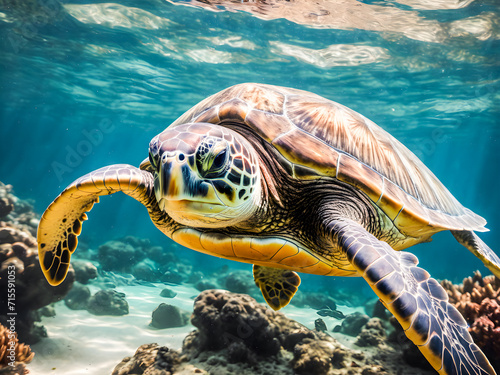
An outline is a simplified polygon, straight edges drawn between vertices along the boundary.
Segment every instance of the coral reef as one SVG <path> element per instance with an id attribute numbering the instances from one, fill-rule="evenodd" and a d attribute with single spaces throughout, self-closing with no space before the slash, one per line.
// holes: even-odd
<path id="1" fill-rule="evenodd" d="M 222 290 L 205 290 L 195 300 L 191 322 L 198 329 L 185 336 L 181 353 L 156 344 L 141 345 L 133 357 L 128 357 L 115 367 L 113 375 L 135 375 L 216 374 L 220 375 L 239 374 L 243 375 L 284 374 L 331 375 L 338 374 L 361 375 L 399 373 L 407 375 L 426 374 L 420 370 L 410 369 L 401 361 L 401 353 L 388 347 L 377 347 L 384 353 L 372 355 L 355 350 L 348 349 L 326 333 L 310 330 L 279 312 L 274 312 L 248 295 L 237 294 Z M 379 337 L 383 329 L 380 320 L 375 318 L 366 325 L 363 331 L 375 332 Z"/>
<path id="2" fill-rule="evenodd" d="M 367 324 L 370 318 L 366 315 L 359 312 L 355 312 L 346 316 L 341 325 L 334 326 L 334 332 L 340 332 L 350 336 L 356 336 L 360 334 L 362 330 L 364 325 Z"/>
<path id="3" fill-rule="evenodd" d="M 14 205 L 8 198 L 4 197 L 2 198 L 0 198 L 0 218 L 2 218 L 6 216 L 11 212 L 13 211 L 14 207 Z"/>
<path id="4" fill-rule="evenodd" d="M 277 354 L 280 349 L 280 343 L 278 335 L 279 327 L 271 323 L 269 317 L 279 315 L 271 314 L 269 310 L 260 305 L 250 296 L 241 294 L 234 294 L 219 290 L 209 290 L 200 294 L 195 300 L 193 314 L 191 321 L 194 326 L 198 328 L 198 333 L 193 340 L 192 348 L 199 350 L 219 350 L 229 346 L 232 341 L 238 341 L 239 337 L 244 336 L 243 342 L 248 349 L 250 355 L 265 355 L 269 356 Z M 280 314 L 279 316 L 285 318 Z"/>
<path id="5" fill-rule="evenodd" d="M 87 309 L 89 312 L 95 315 L 111 315 L 118 316 L 125 315 L 129 313 L 129 306 L 125 298 L 125 294 L 112 289 L 108 289 L 99 291 L 91 297 L 88 302 Z"/>
<path id="6" fill-rule="evenodd" d="M 180 284 L 185 280 L 185 276 L 182 273 L 175 269 L 171 269 L 163 272 L 160 279 L 163 282 L 175 284 Z"/>
<path id="7" fill-rule="evenodd" d="M 162 282 L 179 284 L 193 278 L 193 267 L 183 260 L 179 260 L 175 254 L 167 249 L 159 246 L 151 246 L 149 239 L 143 239 L 131 236 L 127 236 L 123 238 L 106 242 L 99 247 L 96 255 L 91 257 L 99 262 L 101 273 L 107 276 L 109 272 L 116 272 L 130 274 L 135 277 L 128 282 L 133 284 L 135 280 L 150 282 Z M 200 276 L 194 277 L 194 279 L 199 280 Z"/>
<path id="8" fill-rule="evenodd" d="M 0 225 L 0 323 L 6 325 L 8 317 L 7 312 L 16 312 L 16 331 L 21 341 L 31 344 L 35 343 L 46 335 L 44 328 L 37 323 L 40 319 L 40 315 L 36 310 L 62 299 L 69 291 L 75 279 L 74 269 L 70 267 L 66 280 L 60 286 L 52 287 L 47 283 L 39 266 L 36 240 L 34 237 L 38 223 L 36 216 L 30 204 L 18 198 L 13 195 L 11 186 L 0 183 L 0 197 L 4 203 L 4 206 L 13 207 L 8 213 L 1 218 Z M 8 289 L 16 289 L 11 293 L 7 294 Z M 14 287 L 9 287 L 9 281 Z"/>
<path id="9" fill-rule="evenodd" d="M 252 275 L 245 271 L 235 271 L 230 273 L 221 280 L 220 283 L 224 288 L 232 292 L 237 293 L 244 293 L 248 294 L 254 286 L 253 278 Z"/>
<path id="10" fill-rule="evenodd" d="M 376 299 L 372 299 L 366 302 L 364 306 L 365 313 L 370 316 L 379 318 L 383 321 L 388 321 L 392 316 L 392 315 L 377 297 Z"/>
<path id="11" fill-rule="evenodd" d="M 210 289 L 215 289 L 217 288 L 217 284 L 214 282 L 210 280 L 198 280 L 194 285 L 194 286 L 199 292 Z"/>
<path id="12" fill-rule="evenodd" d="M 132 267 L 131 273 L 136 279 L 145 281 L 154 282 L 159 280 L 161 275 L 157 270 L 154 263 L 148 259 L 147 259 L 138 263 Z"/>
<path id="13" fill-rule="evenodd" d="M 200 291 L 218 288 L 223 288 L 236 293 L 245 293 L 263 301 L 260 291 L 255 285 L 251 269 L 230 271 L 228 267 L 223 267 L 212 274 L 200 272 L 185 259 L 179 259 L 171 250 L 158 246 L 153 246 L 148 239 L 143 239 L 131 236 L 106 242 L 99 247 L 97 253 L 91 254 L 89 258 L 98 262 L 99 283 L 101 287 L 112 288 L 123 285 L 135 285 L 146 282 L 162 282 L 168 284 L 177 284 L 190 283 Z M 312 297 L 303 296 L 307 299 L 306 304 L 317 305 L 317 309 L 330 305 L 336 306 L 330 297 L 325 298 L 319 294 Z"/>
<path id="14" fill-rule="evenodd" d="M 182 310 L 175 306 L 163 303 L 162 303 L 153 311 L 152 316 L 152 321 L 150 322 L 150 326 L 160 329 L 178 327 L 186 326 L 189 321 L 189 316 L 190 314 Z"/>
<path id="15" fill-rule="evenodd" d="M 133 357 L 126 357 L 113 370 L 112 375 L 131 375 L 135 374 L 164 375 L 174 375 L 174 368 L 180 365 L 179 353 L 175 351 L 171 350 L 166 347 L 161 347 L 156 344 L 146 344 L 140 346 L 136 351 Z M 191 374 L 207 374 L 201 370 L 198 372 L 185 372 L 186 375 Z"/>
<path id="16" fill-rule="evenodd" d="M 90 300 L 91 294 L 90 289 L 86 286 L 76 282 L 72 288 L 66 296 L 64 300 L 65 304 L 69 309 L 76 310 L 86 310 L 88 306 L 89 298 Z"/>
<path id="17" fill-rule="evenodd" d="M 0 325 L 0 373 L 5 374 L 23 374 L 28 373 L 24 365 L 32 361 L 34 355 L 29 346 L 19 342 L 16 333 L 2 325 Z"/>
<path id="18" fill-rule="evenodd" d="M 369 346 L 376 346 L 382 344 L 386 338 L 386 334 L 385 329 L 382 323 L 381 319 L 374 317 L 369 320 L 362 328 L 356 339 L 355 344 L 362 347 Z"/>
<path id="19" fill-rule="evenodd" d="M 470 327 L 469 330 L 475 342 L 483 351 L 497 371 L 500 370 L 500 280 L 494 276 L 489 276 L 483 277 L 479 271 L 476 271 L 472 277 L 465 278 L 462 284 L 456 285 L 452 284 L 449 280 L 444 280 L 440 283 L 447 291 L 450 301 L 464 317 Z"/>
<path id="20" fill-rule="evenodd" d="M 142 256 L 139 249 L 134 248 L 131 244 L 121 241 L 115 240 L 117 241 L 108 241 L 100 246 L 99 245 L 97 259 L 102 269 L 106 271 L 129 272 L 131 271 L 132 266 L 139 262 L 142 258 Z"/>
<path id="21" fill-rule="evenodd" d="M 41 316 L 46 317 L 54 317 L 56 316 L 56 312 L 54 306 L 52 305 L 47 305 L 49 306 L 45 306 L 38 310 L 38 312 Z"/>
<path id="22" fill-rule="evenodd" d="M 83 284 L 88 284 L 90 280 L 94 279 L 98 277 L 98 272 L 96 266 L 91 263 L 92 262 L 79 260 L 74 260 L 72 263 L 75 273 L 76 281 Z"/>
<path id="23" fill-rule="evenodd" d="M 30 201 L 20 199 L 13 194 L 13 187 L 10 185 L 6 185 L 0 182 L 0 220 L 10 223 L 14 227 L 23 232 L 28 233 L 32 236 L 36 236 L 36 232 L 39 221 L 37 216 L 33 210 L 33 207 Z M 12 243 L 13 241 L 5 241 Z"/>

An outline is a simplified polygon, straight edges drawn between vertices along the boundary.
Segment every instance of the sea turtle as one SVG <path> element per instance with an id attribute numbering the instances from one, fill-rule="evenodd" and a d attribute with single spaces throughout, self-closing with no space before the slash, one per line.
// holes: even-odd
<path id="1" fill-rule="evenodd" d="M 50 284 L 57 285 L 64 280 L 86 214 L 101 196 L 121 191 L 142 203 L 158 229 L 178 243 L 194 250 L 224 258 L 254 264 L 254 278 L 269 305 L 276 310 L 289 303 L 301 280 L 295 271 L 330 276 L 362 276 L 402 326 L 406 333 L 440 374 L 495 374 L 485 356 L 473 342 L 464 319 L 448 301 L 447 293 L 426 271 L 417 266 L 418 260 L 413 254 L 399 250 L 429 240 L 437 231 L 450 230 L 458 241 L 479 257 L 496 276 L 500 276 L 500 260 L 473 231 L 484 231 L 485 220 L 461 205 L 419 159 L 386 131 L 353 110 L 309 92 L 261 84 L 246 83 L 228 88 L 200 102 L 153 139 L 149 146 L 149 157 L 137 167 L 121 164 L 104 167 L 79 178 L 65 189 L 44 212 L 38 230 L 39 256 L 42 270 Z"/>

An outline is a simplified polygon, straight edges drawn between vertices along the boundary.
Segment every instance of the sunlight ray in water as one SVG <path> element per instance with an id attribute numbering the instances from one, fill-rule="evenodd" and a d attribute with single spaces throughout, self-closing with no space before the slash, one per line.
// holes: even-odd
<path id="1" fill-rule="evenodd" d="M 93 23 L 107 27 L 140 28 L 149 30 L 162 29 L 167 29 L 173 26 L 173 22 L 165 18 L 159 17 L 142 9 L 124 6 L 120 4 L 106 3 L 102 4 L 65 4 L 64 6 L 70 15 L 84 23 Z"/>
<path id="2" fill-rule="evenodd" d="M 476 0 L 395 0 L 395 2 L 409 6 L 414 9 L 423 10 L 445 10 L 460 9 L 466 7 L 470 4 Z"/>
<path id="3" fill-rule="evenodd" d="M 269 43 L 274 47 L 273 52 L 288 56 L 293 57 L 300 61 L 323 68 L 329 68 L 339 66 L 354 66 L 379 62 L 389 58 L 387 51 L 382 48 L 358 45 L 347 45 L 345 44 L 331 45 L 323 49 L 317 50 L 273 41 Z"/>

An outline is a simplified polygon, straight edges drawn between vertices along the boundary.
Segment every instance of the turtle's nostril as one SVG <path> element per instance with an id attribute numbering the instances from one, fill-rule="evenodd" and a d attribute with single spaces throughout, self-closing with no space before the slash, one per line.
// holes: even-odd
<path id="1" fill-rule="evenodd" d="M 181 152 L 178 156 L 178 160 L 180 161 L 184 161 L 185 159 L 185 155 L 182 153 Z"/>

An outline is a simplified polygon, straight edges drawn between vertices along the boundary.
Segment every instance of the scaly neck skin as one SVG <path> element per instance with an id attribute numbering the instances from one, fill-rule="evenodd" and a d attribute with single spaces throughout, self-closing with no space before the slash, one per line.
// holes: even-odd
<path id="1" fill-rule="evenodd" d="M 327 190 L 326 193 L 317 192 L 322 196 L 318 205 L 318 217 L 322 218 L 322 227 L 329 228 L 331 222 L 346 221 L 353 221 L 359 224 L 375 236 L 379 237 L 382 233 L 380 226 L 379 214 L 373 205 L 372 201 L 364 194 L 358 190 L 347 184 L 334 180 L 334 183 L 322 187 L 318 186 L 316 190 Z"/>
<path id="2" fill-rule="evenodd" d="M 379 224 L 378 214 L 368 198 L 355 189 L 332 178 L 321 178 L 323 179 L 295 183 L 296 192 L 290 195 L 286 204 L 290 209 L 287 213 L 292 219 L 288 225 L 297 233 L 297 238 L 319 253 L 326 253 L 337 250 L 332 247 L 332 239 L 330 227 L 330 223 L 341 221 L 353 221 L 358 223 L 371 233 L 377 237 L 381 235 Z"/>

